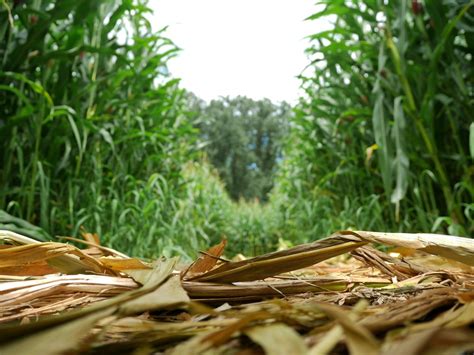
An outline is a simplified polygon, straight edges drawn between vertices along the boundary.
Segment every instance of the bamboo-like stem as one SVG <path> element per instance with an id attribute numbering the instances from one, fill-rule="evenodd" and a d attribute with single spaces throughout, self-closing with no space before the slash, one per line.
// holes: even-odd
<path id="1" fill-rule="evenodd" d="M 413 119 L 425 145 L 428 153 L 434 164 L 440 180 L 439 182 L 445 199 L 448 211 L 450 214 L 454 213 L 458 221 L 462 221 L 463 217 L 458 207 L 455 206 L 454 196 L 452 192 L 448 177 L 444 168 L 438 156 L 435 144 L 432 140 L 422 121 L 421 117 L 418 111 L 410 85 L 406 76 L 402 70 L 400 56 L 397 48 L 394 43 L 389 31 L 386 31 L 386 39 L 387 47 L 389 48 L 395 69 L 402 85 L 403 90 L 407 99 L 407 109 L 409 116 Z"/>

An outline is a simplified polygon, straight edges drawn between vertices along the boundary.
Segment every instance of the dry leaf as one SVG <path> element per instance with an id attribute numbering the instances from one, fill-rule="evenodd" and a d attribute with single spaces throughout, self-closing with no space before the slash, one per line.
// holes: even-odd
<path id="1" fill-rule="evenodd" d="M 281 323 L 276 323 L 268 325 L 251 327 L 251 328 L 245 330 L 245 334 L 262 347 L 267 355 L 286 355 L 290 354 L 295 355 L 302 355 L 307 354 L 307 348 L 303 340 L 293 328 Z"/>
<path id="2" fill-rule="evenodd" d="M 192 277 L 206 272 L 212 269 L 216 265 L 223 253 L 228 240 L 223 239 L 220 243 L 214 246 L 209 249 L 204 253 L 185 271 L 184 276 L 189 276 L 186 278 L 192 278 Z"/>
<path id="3" fill-rule="evenodd" d="M 204 274 L 189 278 L 190 280 L 208 281 L 226 283 L 259 280 L 286 272 L 296 270 L 345 253 L 350 251 L 367 243 L 357 236 L 340 234 L 332 237 L 320 240 L 310 244 L 305 244 L 292 248 L 267 254 L 250 259 L 236 262 L 229 262 L 211 271 Z"/>

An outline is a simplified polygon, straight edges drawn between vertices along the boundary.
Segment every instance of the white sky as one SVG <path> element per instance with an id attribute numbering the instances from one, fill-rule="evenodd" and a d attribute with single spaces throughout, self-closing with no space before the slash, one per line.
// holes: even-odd
<path id="1" fill-rule="evenodd" d="M 182 86 L 206 101 L 221 96 L 232 96 L 243 95 L 256 99 L 267 97 L 272 100 L 295 102 L 298 96 L 299 81 L 295 77 L 309 64 L 304 52 L 308 42 L 304 37 L 318 31 L 314 22 L 302 21 L 314 12 L 315 7 L 312 0 L 151 0 L 148 5 L 154 10 L 153 25 L 157 29 L 170 25 L 166 35 L 182 49 L 178 57 L 170 61 L 169 68 L 173 76 L 182 78 Z"/>

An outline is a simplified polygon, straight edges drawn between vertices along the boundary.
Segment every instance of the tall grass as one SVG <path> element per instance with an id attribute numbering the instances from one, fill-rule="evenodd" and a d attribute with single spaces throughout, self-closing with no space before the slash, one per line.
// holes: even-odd
<path id="1" fill-rule="evenodd" d="M 260 204 L 257 199 L 250 201 L 241 200 L 235 203 L 230 197 L 220 179 L 216 169 L 211 166 L 206 159 L 200 159 L 195 162 L 190 162 L 183 167 L 183 175 L 187 181 L 186 188 L 186 198 L 181 200 L 177 210 L 171 227 L 168 232 L 173 234 L 171 241 L 181 241 L 183 236 L 194 243 L 191 250 L 197 251 L 210 245 L 216 244 L 225 238 L 229 241 L 225 252 L 230 256 L 241 253 L 245 255 L 258 255 L 276 249 L 279 244 L 279 235 L 276 223 L 278 216 L 272 206 Z M 185 245 L 182 241 L 177 245 Z"/>
<path id="2" fill-rule="evenodd" d="M 474 46 L 474 1 L 430 1 L 424 2 L 401 0 L 381 2 L 379 1 L 318 1 L 318 13 L 308 17 L 309 21 L 325 18 L 333 23 L 333 28 L 310 36 L 311 46 L 306 50 L 312 62 L 301 78 L 306 95 L 299 103 L 292 133 L 286 151 L 287 160 L 282 168 L 273 199 L 286 217 L 282 229 L 296 235 L 303 229 L 305 238 L 315 237 L 323 230 L 351 227 L 385 230 L 446 232 L 469 236 L 474 234 L 473 207 L 474 188 L 473 157 L 469 155 L 469 125 L 473 122 L 472 105 L 474 96 L 472 54 Z"/>
<path id="3" fill-rule="evenodd" d="M 192 259 L 198 251 L 225 238 L 229 238 L 229 253 L 257 253 L 269 250 L 277 244 L 274 240 L 263 241 L 261 237 L 266 226 L 257 203 L 237 205 L 231 201 L 213 168 L 195 154 L 198 132 L 194 129 L 185 105 L 185 92 L 178 87 L 178 80 L 168 77 L 167 63 L 178 50 L 161 32 L 153 32 L 148 17 L 150 11 L 143 1 L 50 1 L 8 3 L 0 11 L 0 102 L 0 147 L 0 208 L 17 217 L 2 214 L 1 225 L 18 224 L 18 217 L 39 225 L 51 235 L 78 235 L 82 229 L 98 233 L 103 243 L 133 255 L 148 257 L 177 254 Z"/>
<path id="4" fill-rule="evenodd" d="M 5 3 L 11 5 L 0 9 L 0 135 L 0 208 L 40 226 L 53 234 L 76 234 L 81 226 L 104 235 L 105 241 L 131 252 L 146 255 L 157 253 L 170 244 L 163 226 L 175 217 L 169 210 L 185 192 L 181 167 L 191 156 L 195 132 L 184 113 L 184 91 L 178 88 L 178 81 L 168 77 L 166 63 L 178 50 L 161 32 L 153 32 L 148 17 L 150 11 L 144 2 L 118 1 L 45 1 Z"/>
<path id="5" fill-rule="evenodd" d="M 325 236 L 336 230 L 349 228 L 400 231 L 432 231 L 471 236 L 474 232 L 474 171 L 473 158 L 474 136 L 472 108 L 474 93 L 472 53 L 474 46 L 474 1 L 423 2 L 402 0 L 318 1 L 319 10 L 308 21 L 325 17 L 335 24 L 332 29 L 311 35 L 307 52 L 311 62 L 301 79 L 305 93 L 297 107 L 274 189 L 267 204 L 231 200 L 213 168 L 196 151 L 198 136 L 178 81 L 168 76 L 167 63 L 178 50 L 163 32 L 152 32 L 146 1 L 37 0 L 32 2 L 5 1 L 0 4 L 0 207 L 15 218 L 0 211 L 0 223 L 28 229 L 44 240 L 47 234 L 15 217 L 37 224 L 52 235 L 77 235 L 82 227 L 101 236 L 104 243 L 127 253 L 148 257 L 178 254 L 192 259 L 198 250 L 228 238 L 228 256 L 239 253 L 252 255 Z"/>

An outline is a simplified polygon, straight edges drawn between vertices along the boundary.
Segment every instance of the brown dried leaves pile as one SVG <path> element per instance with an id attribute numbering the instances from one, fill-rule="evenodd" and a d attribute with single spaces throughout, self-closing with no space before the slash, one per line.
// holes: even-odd
<path id="1" fill-rule="evenodd" d="M 182 272 L 177 271 L 175 258 L 147 263 L 99 245 L 97 237 L 85 237 L 88 248 L 82 250 L 72 245 L 61 243 L 40 243 L 11 232 L 0 231 L 0 324 L 0 354 L 124 353 L 151 354 L 339 354 L 448 354 L 474 351 L 474 239 L 428 234 L 408 234 L 342 231 L 315 242 L 245 260 L 228 261 L 223 258 L 225 241 L 202 253 L 200 258 Z M 373 248 L 369 244 L 382 244 L 391 248 L 388 253 Z"/>

